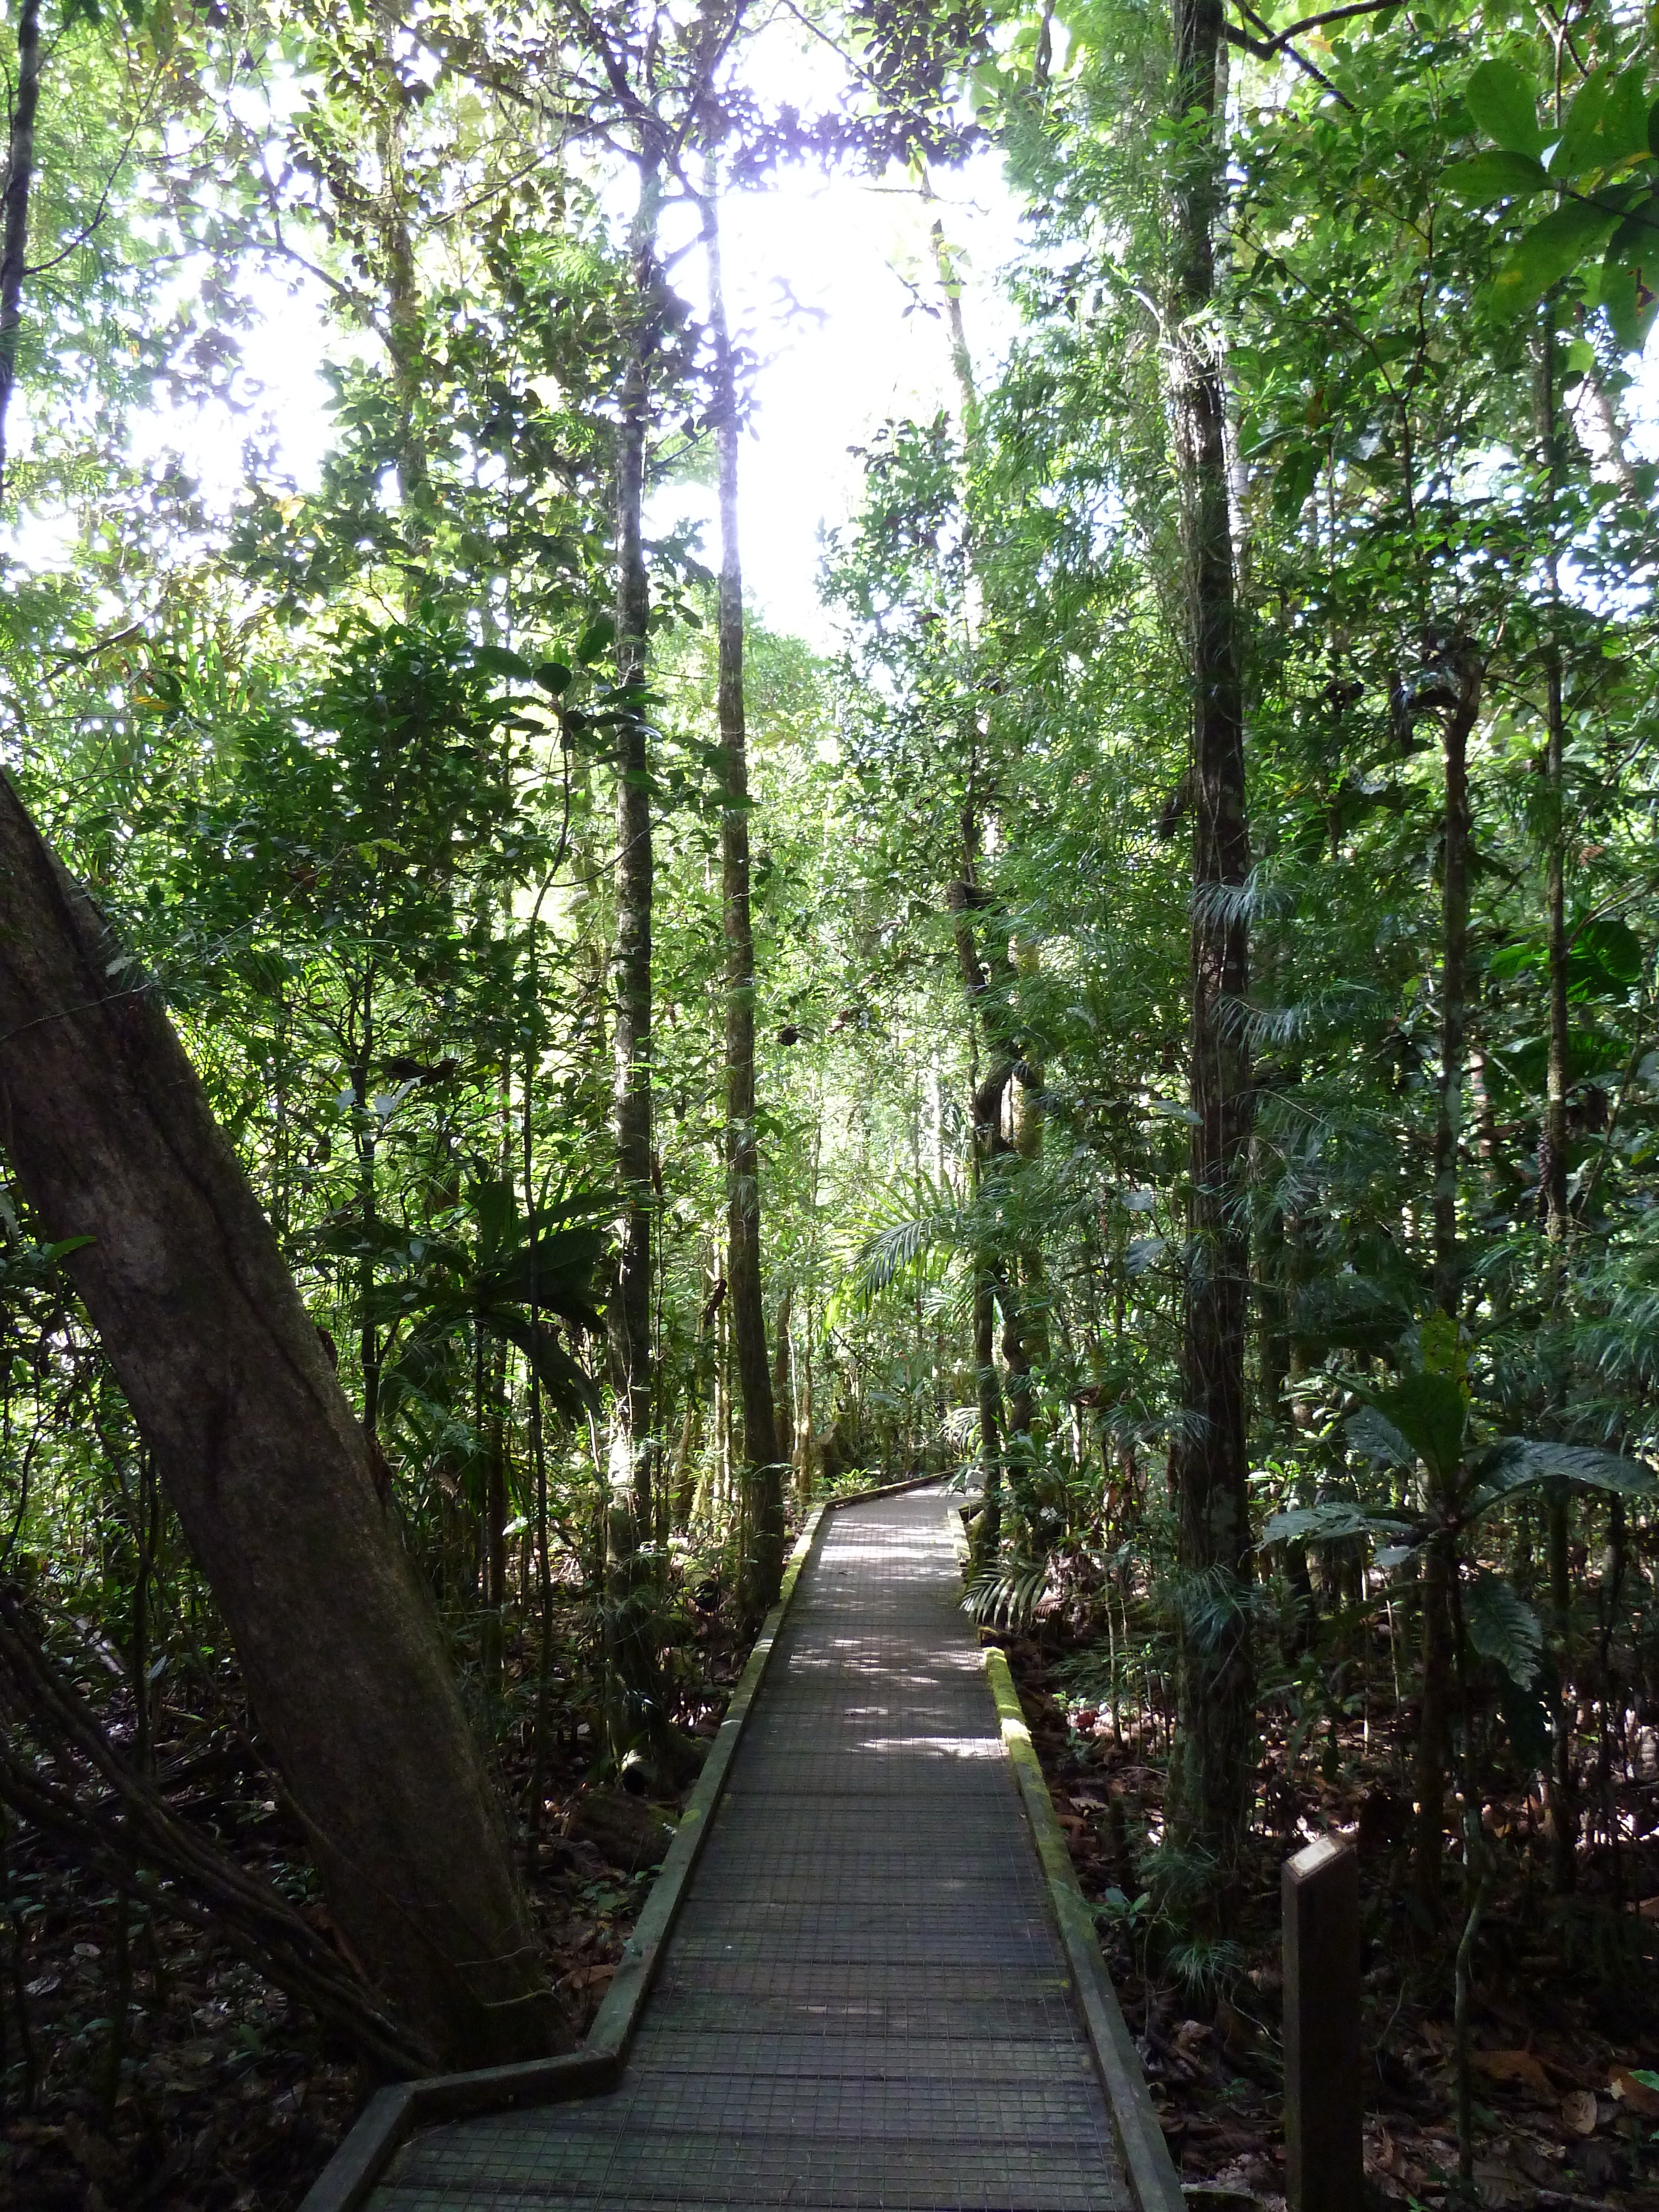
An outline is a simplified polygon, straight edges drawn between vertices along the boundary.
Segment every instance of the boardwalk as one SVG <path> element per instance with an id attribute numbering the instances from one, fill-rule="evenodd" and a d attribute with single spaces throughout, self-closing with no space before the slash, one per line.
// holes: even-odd
<path id="1" fill-rule="evenodd" d="M 938 1493 L 913 1492 L 841 1510 L 797 1593 L 618 2089 L 601 2098 L 434 2127 L 407 2142 L 372 2201 L 375 2212 L 585 2212 L 585 2208 L 938 2208 L 939 2212 L 1129 2212 L 1132 2203 L 973 1635 L 959 1607 L 959 1575 Z"/>

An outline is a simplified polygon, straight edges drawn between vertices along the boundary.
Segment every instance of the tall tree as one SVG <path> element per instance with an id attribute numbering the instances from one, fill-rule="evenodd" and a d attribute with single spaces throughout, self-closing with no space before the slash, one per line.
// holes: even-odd
<path id="1" fill-rule="evenodd" d="M 1249 1807 L 1255 1682 L 1244 1588 L 1251 1575 L 1244 1374 L 1250 1251 L 1244 1194 L 1254 1102 L 1245 1018 L 1249 975 L 1247 823 L 1243 672 L 1230 521 L 1225 393 L 1211 322 L 1216 292 L 1214 238 L 1224 178 L 1218 83 L 1225 24 L 1221 0 L 1172 0 L 1175 127 L 1170 198 L 1172 257 L 1167 391 L 1181 507 L 1186 646 L 1190 669 L 1192 865 L 1188 1029 L 1190 1132 L 1180 1420 L 1169 1461 L 1177 1528 L 1181 1727 L 1171 1784 L 1176 1838 L 1210 1865 L 1224 1911 Z"/>
<path id="2" fill-rule="evenodd" d="M 652 1528 L 654 1478 L 651 1307 L 653 1193 L 652 970 L 653 865 L 648 720 L 641 696 L 647 678 L 650 592 L 642 530 L 648 444 L 653 414 L 653 368 L 662 328 L 664 280 L 658 257 L 657 230 L 664 187 L 661 134 L 647 126 L 636 154 L 637 198 L 629 242 L 629 319 L 616 465 L 616 668 L 622 707 L 616 723 L 616 825 L 613 1052 L 613 1121 L 617 1171 L 623 1200 L 607 1327 L 612 1402 L 609 1462 L 606 1613 L 613 1666 L 610 1730 L 614 1753 L 623 1755 L 653 1715 L 654 1674 L 647 1644 L 649 1572 L 641 1550 Z"/>
<path id="3" fill-rule="evenodd" d="M 741 1404 L 749 1532 L 742 1576 L 745 1613 L 757 1620 L 775 1599 L 781 1581 L 783 1552 L 783 1475 L 766 1343 L 762 1290 L 758 1149 L 756 1125 L 755 1061 L 756 955 L 750 910 L 748 772 L 744 680 L 744 623 L 738 521 L 739 398 L 737 367 L 726 310 L 721 265 L 718 173 L 712 158 L 705 173 L 702 204 L 713 349 L 713 414 L 717 447 L 720 544 L 718 708 L 722 794 L 721 848 L 725 992 L 726 1168 L 727 1185 L 728 1301 Z"/>

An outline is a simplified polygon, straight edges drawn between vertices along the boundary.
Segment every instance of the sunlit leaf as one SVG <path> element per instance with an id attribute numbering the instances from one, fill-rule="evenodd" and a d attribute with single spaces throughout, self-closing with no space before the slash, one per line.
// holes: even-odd
<path id="1" fill-rule="evenodd" d="M 1510 152 L 1536 156 L 1541 152 L 1545 138 L 1537 121 L 1538 88 L 1533 81 L 1512 62 L 1493 59 L 1484 62 L 1474 71 L 1465 89 L 1465 104 L 1476 127 L 1501 149 Z"/>

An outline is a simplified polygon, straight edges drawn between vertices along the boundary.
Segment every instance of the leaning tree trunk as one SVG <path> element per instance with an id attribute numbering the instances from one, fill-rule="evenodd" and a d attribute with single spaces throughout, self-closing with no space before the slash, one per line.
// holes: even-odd
<path id="1" fill-rule="evenodd" d="M 1183 1415 L 1170 1454 L 1170 1474 L 1177 1523 L 1180 1731 L 1170 1778 L 1176 1838 L 1213 1869 L 1212 1905 L 1224 1919 L 1230 1910 L 1251 1792 L 1254 1672 L 1243 1591 L 1251 1571 L 1244 1395 L 1249 1247 L 1245 1199 L 1254 1091 L 1243 1020 L 1249 949 L 1243 892 L 1249 869 L 1242 668 L 1229 516 L 1224 394 L 1207 321 L 1214 295 L 1213 234 L 1223 180 L 1218 136 L 1218 57 L 1224 27 L 1220 0 L 1173 0 L 1176 108 L 1185 134 L 1172 183 L 1175 294 L 1169 398 L 1180 498 L 1192 709 L 1193 888 L 1189 963 L 1190 1127 L 1188 1218 L 1182 1365 Z"/>
<path id="2" fill-rule="evenodd" d="M 613 1120 L 618 1177 L 624 1200 L 606 1326 L 612 1402 L 606 1529 L 607 1735 L 612 1758 L 622 1758 L 641 1737 L 662 1732 L 650 1628 L 650 1571 L 641 1547 L 653 1527 L 651 1266 L 653 1108 L 651 1072 L 653 854 L 647 719 L 642 707 L 629 703 L 617 726 L 616 944 L 613 962 Z M 632 245 L 634 324 L 623 386 L 617 477 L 616 657 L 618 684 L 625 692 L 647 680 L 649 598 L 642 519 L 653 366 L 660 328 L 662 280 L 655 238 L 662 184 L 657 165 L 643 159 Z"/>
<path id="3" fill-rule="evenodd" d="M 777 1597 L 781 1578 L 784 1530 L 783 1486 L 763 1305 L 754 1063 L 756 974 L 750 893 L 749 805 L 744 685 L 744 622 L 738 505 L 738 427 L 736 375 L 723 294 L 716 188 L 712 166 L 702 205 L 714 355 L 714 404 L 718 452 L 721 561 L 719 585 L 719 726 L 723 800 L 721 841 L 725 953 L 726 1158 L 728 1214 L 728 1299 L 741 1408 L 747 1540 L 742 1565 L 740 1601 L 745 1616 L 757 1622 Z"/>
<path id="4" fill-rule="evenodd" d="M 543 1976 L 495 1802 L 447 1666 L 436 1620 L 376 1492 L 365 1440 L 252 1194 L 152 989 L 136 984 L 108 927 L 48 852 L 10 785 L 0 781 L 0 1137 L 46 1238 L 89 1240 L 67 1262 L 188 1539 L 234 1637 L 253 1709 L 301 1814 L 332 1914 L 367 1972 L 428 2045 L 457 2066 L 527 2057 L 571 2041 Z"/>

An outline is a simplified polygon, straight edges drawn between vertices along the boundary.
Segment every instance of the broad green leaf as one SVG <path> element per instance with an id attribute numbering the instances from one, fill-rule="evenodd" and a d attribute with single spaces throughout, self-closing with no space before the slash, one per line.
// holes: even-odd
<path id="1" fill-rule="evenodd" d="M 1574 338 L 1564 348 L 1562 356 L 1564 383 L 1569 386 L 1591 372 L 1595 365 L 1595 349 L 1589 341 L 1582 338 Z"/>
<path id="2" fill-rule="evenodd" d="M 1363 1407 L 1346 1424 L 1351 1449 L 1379 1464 L 1408 1471 L 1414 1466 L 1418 1454 L 1405 1436 L 1372 1405 Z"/>
<path id="3" fill-rule="evenodd" d="M 1516 938 L 1499 947 L 1488 962 L 1488 973 L 1494 977 L 1507 979 L 1543 968 L 1547 963 L 1547 949 L 1540 942 Z"/>
<path id="4" fill-rule="evenodd" d="M 1533 81 L 1513 63 L 1491 59 L 1480 65 L 1472 75 L 1465 93 L 1466 106 L 1477 128 L 1504 150 L 1537 156 L 1541 151 L 1545 139 L 1537 122 L 1538 90 Z"/>
<path id="5" fill-rule="evenodd" d="M 1471 1470 L 1480 1489 L 1473 1503 L 1475 1512 L 1484 1512 L 1518 1492 L 1554 1479 L 1633 1498 L 1651 1498 L 1659 1495 L 1659 1478 L 1644 1463 L 1595 1449 L 1543 1439 L 1508 1438 L 1481 1454 Z"/>
<path id="6" fill-rule="evenodd" d="M 1410 1519 L 1395 1513 L 1372 1511 L 1353 1500 L 1333 1499 L 1310 1507 L 1289 1509 L 1272 1516 L 1263 1528 L 1262 1545 L 1303 1541 L 1322 1543 L 1380 1534 L 1413 1534 L 1414 1525 Z"/>
<path id="7" fill-rule="evenodd" d="M 1628 180 L 1604 190 L 1597 198 L 1602 205 L 1621 204 L 1624 211 L 1608 241 L 1607 254 L 1609 260 L 1626 260 L 1639 270 L 1645 262 L 1650 268 L 1659 258 L 1659 208 L 1655 205 L 1659 194 L 1645 191 Z"/>
<path id="8" fill-rule="evenodd" d="M 575 658 L 579 665 L 585 666 L 591 665 L 600 658 L 614 641 L 616 634 L 615 621 L 608 615 L 599 615 L 587 625 L 578 641 L 575 650 Z"/>
<path id="9" fill-rule="evenodd" d="M 1275 473 L 1272 497 L 1273 510 L 1281 520 L 1292 522 L 1300 513 L 1317 479 L 1318 456 L 1310 447 L 1300 447 L 1291 449 Z"/>
<path id="10" fill-rule="evenodd" d="M 1492 283 L 1489 294 L 1492 306 L 1502 314 L 1515 316 L 1526 310 L 1603 242 L 1619 219 L 1618 211 L 1571 200 L 1554 210 L 1527 232 Z"/>
<path id="11" fill-rule="evenodd" d="M 1401 1434 L 1437 1480 L 1449 1485 L 1461 1466 L 1467 1413 L 1463 1395 L 1455 1380 L 1446 1375 L 1418 1371 L 1405 1377 L 1397 1385 L 1376 1395 L 1372 1405 Z"/>
<path id="12" fill-rule="evenodd" d="M 1644 67 L 1636 64 L 1621 73 L 1610 85 L 1599 129 L 1600 158 L 1607 166 L 1650 155 L 1650 100 Z"/>
<path id="13" fill-rule="evenodd" d="M 1639 981 L 1645 961 L 1641 942 L 1628 923 L 1618 917 L 1588 921 L 1575 932 L 1569 951 L 1568 985 L 1570 994 L 1577 1000 L 1595 996 L 1622 996 Z"/>
<path id="14" fill-rule="evenodd" d="M 1550 154 L 1548 165 L 1553 179 L 1568 181 L 1603 165 L 1604 157 L 1597 151 L 1599 134 L 1613 77 L 1610 68 L 1605 67 L 1594 72 L 1580 87 L 1569 108 L 1560 137 Z"/>
<path id="15" fill-rule="evenodd" d="M 1613 337 L 1623 352 L 1638 352 L 1644 348 L 1659 304 L 1659 295 L 1644 282 L 1641 274 L 1630 260 L 1616 257 L 1611 247 L 1600 271 L 1599 301 Z"/>
<path id="16" fill-rule="evenodd" d="M 1464 1620 L 1469 1643 L 1477 1652 L 1496 1662 L 1521 1688 L 1528 1688 L 1536 1679 L 1543 1646 L 1542 1627 L 1532 1608 L 1505 1578 L 1483 1571 L 1464 1587 L 1462 1594 Z"/>
<path id="17" fill-rule="evenodd" d="M 474 648 L 473 663 L 483 672 L 529 681 L 532 676 L 532 665 L 521 655 L 500 646 L 486 644 Z"/>
<path id="18" fill-rule="evenodd" d="M 1447 186 L 1470 206 L 1489 206 L 1515 196 L 1534 193 L 1547 187 L 1550 180 L 1540 161 L 1534 155 L 1493 149 L 1454 163 L 1444 174 Z"/>

